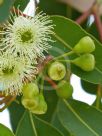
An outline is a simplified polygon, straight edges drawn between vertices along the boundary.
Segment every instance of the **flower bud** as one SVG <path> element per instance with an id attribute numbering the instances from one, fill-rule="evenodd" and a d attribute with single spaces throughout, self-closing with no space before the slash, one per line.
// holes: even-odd
<path id="1" fill-rule="evenodd" d="M 73 49 L 74 52 L 79 53 L 90 53 L 94 51 L 95 50 L 95 46 L 94 41 L 88 36 L 84 36 L 86 37 L 81 38 L 81 40 L 77 43 Z"/>
<path id="2" fill-rule="evenodd" d="M 24 86 L 22 92 L 23 90 L 23 96 L 27 98 L 32 98 L 37 95 L 39 94 L 39 90 L 38 86 L 34 83 L 29 83 L 25 85 Z"/>
<path id="3" fill-rule="evenodd" d="M 63 64 L 59 62 L 55 62 L 51 64 L 48 70 L 48 74 L 51 79 L 57 81 L 63 79 L 66 73 L 66 69 L 64 65 L 65 64 Z"/>
<path id="4" fill-rule="evenodd" d="M 94 55 L 90 54 L 85 54 L 81 56 L 73 60 L 72 59 L 72 63 L 79 67 L 83 70 L 89 72 L 87 71 L 92 71 L 94 69 L 95 65 L 95 60 Z"/>
<path id="5" fill-rule="evenodd" d="M 47 103 L 46 103 L 43 95 L 41 94 L 39 94 L 39 103 L 37 107 L 35 108 L 34 106 L 31 110 L 31 112 L 37 114 L 42 114 L 46 113 L 47 109 Z"/>
<path id="6" fill-rule="evenodd" d="M 58 87 L 56 91 L 57 95 L 61 98 L 66 99 L 71 97 L 73 92 L 73 88 L 71 84 L 68 82 L 64 80 L 63 80 L 59 82 Z"/>
<path id="7" fill-rule="evenodd" d="M 28 96 L 28 98 L 23 96 L 22 98 L 22 102 L 21 100 L 23 106 L 31 112 L 37 114 L 42 114 L 46 113 L 47 109 L 47 105 L 44 98 L 43 94 L 39 94 L 33 97 L 34 98 L 29 98 Z"/>

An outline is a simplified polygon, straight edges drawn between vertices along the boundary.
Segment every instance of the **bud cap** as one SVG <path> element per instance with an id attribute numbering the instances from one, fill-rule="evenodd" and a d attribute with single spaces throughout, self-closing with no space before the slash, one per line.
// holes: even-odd
<path id="1" fill-rule="evenodd" d="M 95 49 L 95 45 L 93 40 L 91 40 L 93 39 L 88 36 L 84 36 L 86 37 L 81 38 L 79 42 L 77 43 L 73 49 L 74 52 L 79 53 L 90 53 L 94 51 Z"/>
<path id="2" fill-rule="evenodd" d="M 95 67 L 95 60 L 94 55 L 90 54 L 85 54 L 73 60 L 72 63 L 79 67 L 83 70 L 89 72 L 87 71 L 92 71 Z"/>

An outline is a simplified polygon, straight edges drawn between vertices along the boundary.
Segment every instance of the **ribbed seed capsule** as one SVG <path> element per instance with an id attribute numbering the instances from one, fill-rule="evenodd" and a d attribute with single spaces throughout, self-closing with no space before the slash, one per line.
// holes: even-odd
<path id="1" fill-rule="evenodd" d="M 39 99 L 38 96 L 36 96 L 33 98 L 28 98 L 30 97 L 27 98 L 23 96 L 21 101 L 23 106 L 27 109 L 30 110 L 33 108 L 36 108 L 37 107 L 39 103 Z"/>
<path id="2" fill-rule="evenodd" d="M 55 62 L 51 64 L 48 70 L 48 74 L 51 79 L 57 81 L 63 79 L 66 73 L 66 69 L 64 65 L 65 64 L 63 64 L 59 62 Z"/>

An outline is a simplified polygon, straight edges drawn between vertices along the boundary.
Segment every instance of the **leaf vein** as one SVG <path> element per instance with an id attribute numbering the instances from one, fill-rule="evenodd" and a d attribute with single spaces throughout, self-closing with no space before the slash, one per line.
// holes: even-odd
<path id="1" fill-rule="evenodd" d="M 81 122 L 94 134 L 96 135 L 94 136 L 98 136 L 100 135 L 96 132 L 87 124 L 86 123 L 76 112 L 68 102 L 64 99 L 65 100 L 63 100 L 66 105 L 70 110 L 77 118 L 80 122 Z"/>

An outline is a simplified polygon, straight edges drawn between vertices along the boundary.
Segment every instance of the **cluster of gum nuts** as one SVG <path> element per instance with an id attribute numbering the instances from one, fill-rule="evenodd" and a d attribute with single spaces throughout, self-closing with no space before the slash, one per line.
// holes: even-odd
<path id="1" fill-rule="evenodd" d="M 79 42 L 74 46 L 73 51 L 75 53 L 79 56 L 73 60 L 70 60 L 70 62 L 78 67 L 82 70 L 88 72 L 93 70 L 95 66 L 95 59 L 93 54 L 91 54 L 95 49 L 95 45 L 93 40 L 88 36 L 84 36 L 86 37 L 81 38 Z M 33 113 L 38 114 L 42 114 L 46 113 L 47 109 L 47 105 L 43 95 L 44 94 L 40 92 L 38 87 L 37 84 L 33 83 L 29 83 L 23 87 L 23 93 L 22 102 L 23 106 Z M 51 80 L 57 81 L 57 85 L 56 92 L 57 96 L 63 99 L 67 99 L 71 97 L 72 97 L 73 89 L 73 88 L 69 81 L 65 80 L 64 79 L 64 78 L 66 74 L 66 69 L 65 65 L 57 60 L 57 61 L 51 63 L 48 68 L 48 76 L 49 76 Z"/>

